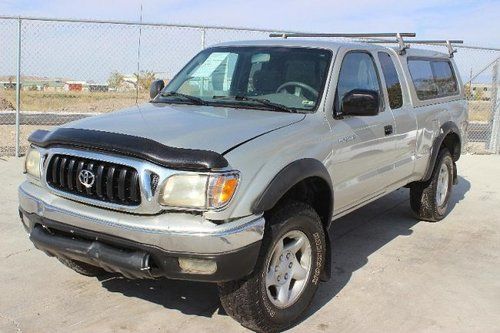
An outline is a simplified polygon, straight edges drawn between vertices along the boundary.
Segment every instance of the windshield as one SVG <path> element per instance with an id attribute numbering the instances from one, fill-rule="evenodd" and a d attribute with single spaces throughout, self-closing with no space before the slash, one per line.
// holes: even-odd
<path id="1" fill-rule="evenodd" d="M 322 94 L 331 58 L 331 52 L 327 50 L 317 49 L 282 47 L 217 47 L 202 51 L 190 61 L 168 85 L 158 97 L 162 103 L 166 100 L 192 104 L 193 100 L 185 97 L 195 97 L 208 105 L 243 105 L 279 111 L 294 110 L 312 111 L 316 109 Z"/>

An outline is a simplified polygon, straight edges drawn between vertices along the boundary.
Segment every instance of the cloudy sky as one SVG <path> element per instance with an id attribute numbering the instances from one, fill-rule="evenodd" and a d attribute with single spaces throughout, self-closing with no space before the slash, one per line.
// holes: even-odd
<path id="1" fill-rule="evenodd" d="M 417 1 L 391 0 L 351 0 L 347 1 L 307 0 L 272 1 L 266 0 L 141 0 L 122 0 L 118 1 L 96 0 L 0 0 L 0 13 L 6 15 L 48 16 L 52 17 L 75 18 L 137 20 L 139 16 L 139 8 L 142 3 L 144 21 L 238 26 L 322 32 L 416 31 L 419 38 L 443 38 L 464 39 L 467 44 L 500 47 L 500 0 L 421 0 Z"/>

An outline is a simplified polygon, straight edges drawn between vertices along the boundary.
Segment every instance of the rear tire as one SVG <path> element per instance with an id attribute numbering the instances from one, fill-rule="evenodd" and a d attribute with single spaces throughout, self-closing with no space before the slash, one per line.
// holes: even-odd
<path id="1" fill-rule="evenodd" d="M 316 211 L 306 204 L 298 202 L 289 202 L 274 210 L 267 221 L 266 228 L 260 254 L 255 269 L 251 275 L 243 279 L 219 284 L 219 292 L 222 305 L 228 314 L 244 326 L 258 332 L 274 332 L 283 330 L 294 325 L 308 307 L 317 289 L 320 279 L 320 275 L 324 267 L 326 246 L 325 235 L 321 220 Z"/>
<path id="2" fill-rule="evenodd" d="M 410 188 L 410 202 L 412 210 L 418 219 L 433 222 L 441 221 L 446 215 L 448 209 L 449 199 L 451 196 L 454 174 L 454 166 L 452 156 L 447 148 L 442 148 L 439 153 L 434 168 L 431 179 L 425 182 L 414 183 Z"/>
<path id="3" fill-rule="evenodd" d="M 82 275 L 93 277 L 96 277 L 101 276 L 106 274 L 107 272 L 99 267 L 93 266 L 82 262 L 64 258 L 60 257 L 57 257 L 58 260 L 66 266 L 70 268 L 76 272 Z"/>

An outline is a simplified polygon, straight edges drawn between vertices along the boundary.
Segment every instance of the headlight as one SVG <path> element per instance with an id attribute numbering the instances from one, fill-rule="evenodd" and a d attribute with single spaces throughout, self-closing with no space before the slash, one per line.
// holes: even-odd
<path id="1" fill-rule="evenodd" d="M 180 174 L 169 177 L 161 189 L 159 196 L 160 205 L 182 208 L 205 209 L 216 209 L 221 208 L 227 204 L 233 196 L 237 187 L 239 180 L 238 173 L 232 173 L 210 174 Z"/>
<path id="2" fill-rule="evenodd" d="M 39 179 L 40 177 L 40 166 L 41 156 L 40 152 L 33 148 L 30 148 L 27 153 L 25 163 L 25 172 L 32 176 Z"/>

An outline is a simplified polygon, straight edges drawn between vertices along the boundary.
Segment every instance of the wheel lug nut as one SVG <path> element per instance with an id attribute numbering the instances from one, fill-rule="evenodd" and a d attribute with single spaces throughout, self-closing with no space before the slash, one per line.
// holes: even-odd
<path id="1" fill-rule="evenodd" d="M 288 267 L 291 268 L 292 268 L 293 264 L 294 263 L 290 262 Z"/>
<path id="2" fill-rule="evenodd" d="M 288 278 L 288 274 L 286 273 L 284 277 L 285 280 L 289 279 Z"/>
<path id="3" fill-rule="evenodd" d="M 283 260 L 283 255 L 280 255 L 279 259 L 282 260 Z"/>
<path id="4" fill-rule="evenodd" d="M 281 279 L 281 275 L 278 275 L 277 279 L 278 283 Z"/>
<path id="5" fill-rule="evenodd" d="M 287 253 L 286 258 L 286 259 L 290 259 L 291 254 L 289 253 Z"/>
<path id="6" fill-rule="evenodd" d="M 277 272 L 279 268 L 276 264 L 275 268 L 275 272 Z"/>

